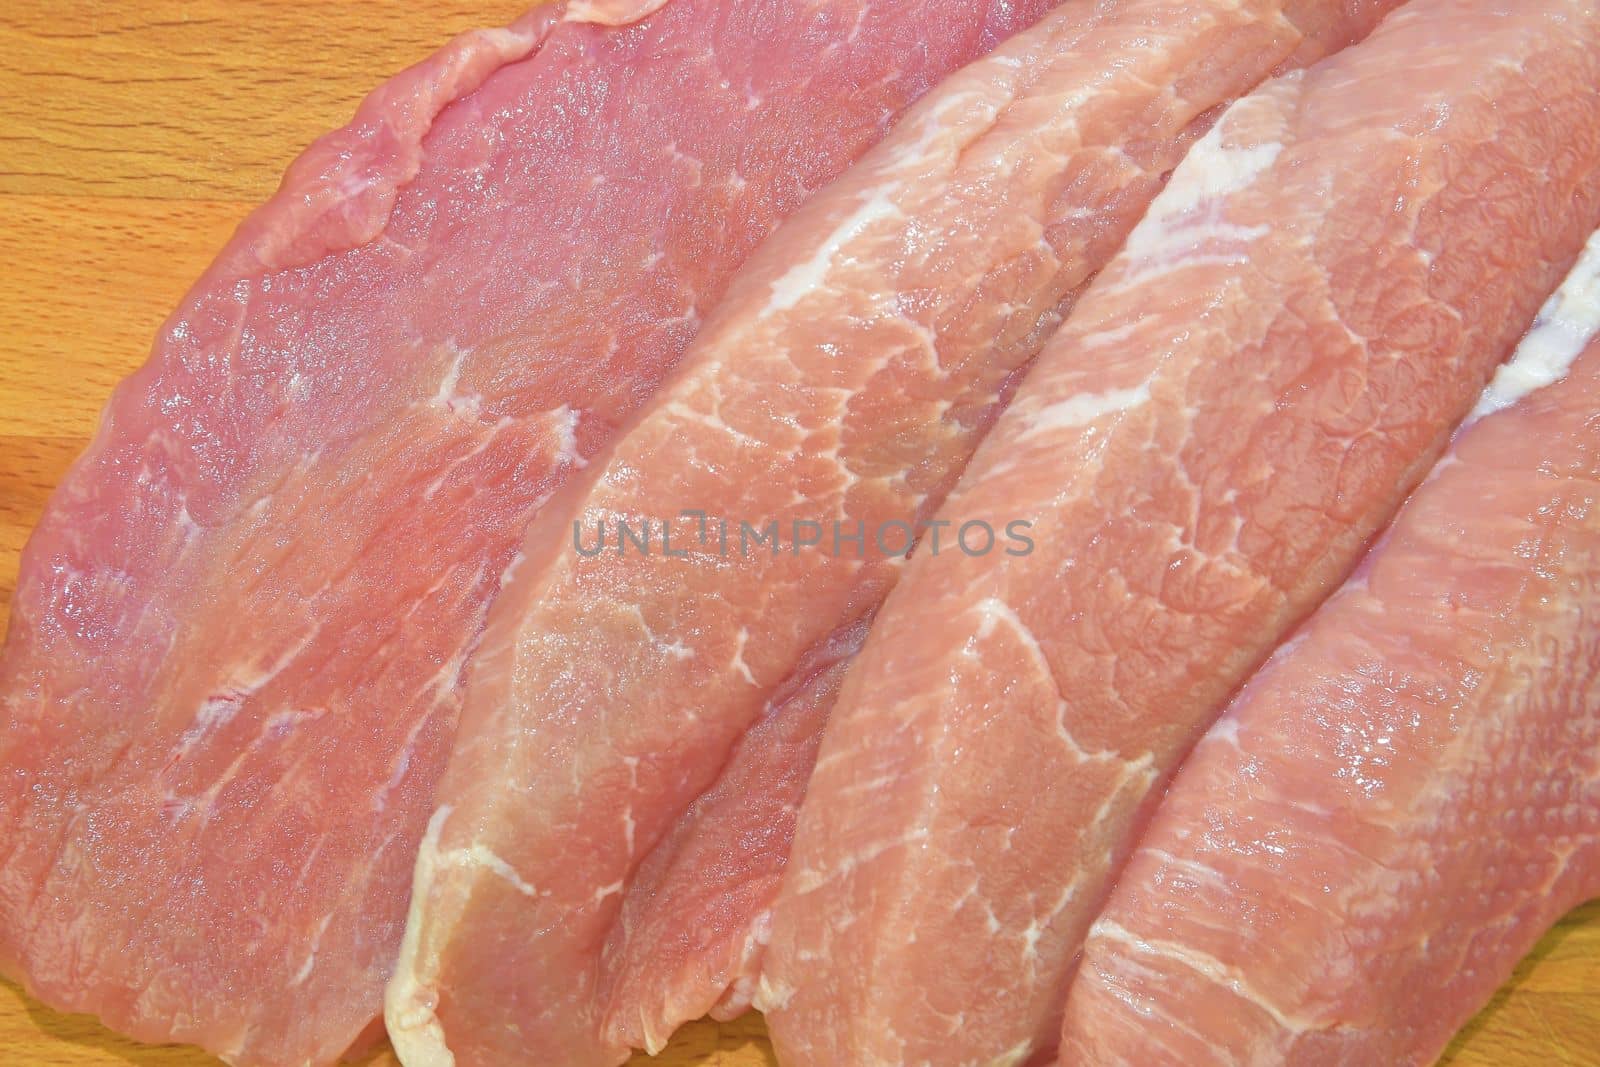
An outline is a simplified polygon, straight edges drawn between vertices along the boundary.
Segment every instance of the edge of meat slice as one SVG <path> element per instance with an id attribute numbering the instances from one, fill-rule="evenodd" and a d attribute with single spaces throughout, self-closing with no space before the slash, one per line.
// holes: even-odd
<path id="1" fill-rule="evenodd" d="M 1362 548 L 1424 475 L 1600 217 L 1600 12 L 1587 0 L 1416 0 L 1389 17 L 1368 40 L 1236 103 L 1185 160 L 1146 218 L 1052 341 L 939 515 L 950 522 L 1031 520 L 1035 551 L 1023 556 L 914 556 L 843 686 L 805 801 L 757 996 L 784 1064 L 1017 1064 L 1057 1045 L 1066 980 L 1088 928 L 1164 780 L 1242 681 L 1354 565 Z"/>
<path id="2" fill-rule="evenodd" d="M 332 1061 L 376 1018 L 402 936 L 416 854 L 454 734 L 463 669 L 531 516 L 638 409 L 686 347 L 739 264 L 776 223 L 859 156 L 915 97 L 1049 7 L 1048 0 L 974 5 L 966 0 L 592 0 L 538 10 L 510 29 L 471 34 L 374 93 L 349 127 L 314 144 L 167 321 L 145 366 L 119 387 L 91 447 L 56 492 L 26 551 L 0 677 L 0 966 L 53 1008 L 94 1013 L 136 1039 L 198 1043 L 242 1065 Z"/>
<path id="3" fill-rule="evenodd" d="M 752 259 L 670 383 L 597 465 L 534 523 L 521 563 L 494 612 L 470 680 L 462 730 L 419 861 L 411 922 L 387 1010 L 390 1033 L 408 1063 L 500 1063 L 529 1047 L 562 1064 L 622 1062 L 629 1044 L 658 1044 L 680 1021 L 629 1009 L 630 975 L 601 970 L 624 896 L 650 852 L 725 766 L 736 744 L 818 647 L 868 620 L 899 573 L 905 548 L 885 549 L 877 531 L 925 518 L 955 479 L 1007 392 L 1089 278 L 1111 256 L 1214 111 L 1299 54 L 1341 45 L 1372 23 L 1372 4 L 1304 39 L 1273 0 L 1208 4 L 1142 0 L 1117 5 L 1075 2 L 944 84 L 881 146 L 812 202 Z M 866 530 L 870 547 L 748 549 L 742 525 Z M 734 976 L 686 996 L 677 1012 L 715 1007 Z M 621 523 L 654 528 L 655 551 L 620 546 Z M 693 508 L 710 524 L 679 523 L 668 549 L 662 529 Z M 728 946 L 759 916 L 737 914 Z M 719 548 L 723 520 L 736 547 Z"/>
<path id="4" fill-rule="evenodd" d="M 848 657 L 805 686 L 797 697 L 771 702 L 735 749 L 713 787 L 690 807 L 635 873 L 606 944 L 600 993 L 608 1004 L 603 1031 L 614 1042 L 658 1053 L 678 1026 L 709 1013 L 726 1020 L 747 1011 L 754 995 L 776 896 L 792 840 L 794 819 L 812 770 L 818 742 L 848 664 Z M 1144 172 L 1156 171 L 1160 155 L 1175 164 L 1178 152 L 1209 126 L 1214 108 L 1193 121 L 1176 142 L 1152 135 L 1152 112 L 1117 125 L 1098 116 L 1133 107 L 1140 94 L 1102 72 L 1125 67 L 1118 55 L 1139 54 L 1139 65 L 1121 70 L 1151 87 L 1177 83 L 1191 110 L 1209 98 L 1221 105 L 1249 76 L 1305 65 L 1362 37 L 1393 4 L 1292 3 L 1270 47 L 1258 48 L 1238 30 L 1250 20 L 1263 27 L 1278 16 L 1283 4 L 1219 5 L 1166 3 L 1120 4 L 1105 8 L 1103 25 L 1081 38 L 1074 50 L 1099 69 L 1095 92 L 1124 95 L 1121 101 L 1085 112 L 1077 159 L 1085 158 L 1100 143 L 1121 140 L 1142 156 Z M 1136 217 L 1140 193 L 1153 187 L 1145 181 L 1122 191 L 1108 224 L 1106 211 L 1083 207 L 1075 221 L 1120 244 Z M 1198 42 L 1192 57 L 1175 46 L 1186 40 L 1200 42 L 1200 28 L 1215 19 L 1205 38 L 1213 42 L 1230 34 L 1247 54 L 1241 62 L 1223 45 Z M 1085 180 L 1078 180 L 1061 203 L 1098 202 Z M 1238 73 L 1219 85 L 1207 67 Z M 1093 168 L 1073 163 L 1060 170 L 1093 175 Z M 1063 70 L 1070 57 L 1062 47 L 1052 47 Z M 1077 16 L 1070 6 L 1055 18 L 1063 21 Z M 1020 45 L 999 61 L 1016 61 Z M 1167 74 L 1142 73 L 1164 64 Z M 1283 52 L 1299 37 L 1292 56 Z"/>
<path id="5" fill-rule="evenodd" d="M 1089 937 L 1067 1003 L 1061 1062 L 1130 1067 L 1432 1062 L 1555 921 L 1600 891 L 1600 510 L 1600 284 L 1599 235 L 1437 468 L 1352 578 L 1250 682 L 1181 768 Z"/>
<path id="6" fill-rule="evenodd" d="M 600 960 L 604 1038 L 622 1047 L 641 1047 L 653 1055 L 660 1052 L 680 1025 L 711 1015 L 724 1022 L 745 1013 L 754 995 L 770 907 L 780 885 L 796 818 L 828 716 L 854 656 L 865 639 L 870 620 L 864 620 L 831 643 L 795 694 L 774 701 L 736 744 L 714 784 L 696 799 L 636 870 Z"/>

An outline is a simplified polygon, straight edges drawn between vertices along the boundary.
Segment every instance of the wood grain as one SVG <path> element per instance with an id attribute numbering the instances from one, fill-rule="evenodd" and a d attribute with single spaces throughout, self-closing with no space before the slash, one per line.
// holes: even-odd
<path id="1" fill-rule="evenodd" d="M 300 4 L 269 0 L 147 0 L 119 3 L 73 0 L 15 0 L 0 7 L 0 97 L 8 110 L 0 125 L 0 629 L 5 626 L 21 548 L 52 490 L 87 440 L 110 388 L 142 361 L 157 327 L 247 210 L 270 193 L 288 160 L 312 137 L 345 121 L 365 91 L 463 29 L 508 21 L 521 7 L 503 0 L 434 0 L 424 5 L 387 0 Z M 1450 1067 L 1533 1067 L 1600 1064 L 1600 904 L 1577 911 L 1545 940 L 1445 1058 Z M 192 1049 L 135 1045 L 108 1032 L 90 1018 L 55 1014 L 0 982 L 0 1065 L 199 1067 L 217 1062 Z M 758 1018 L 691 1027 L 656 1062 L 674 1067 L 771 1067 L 775 1062 Z M 367 1062 L 392 1064 L 386 1051 Z"/>

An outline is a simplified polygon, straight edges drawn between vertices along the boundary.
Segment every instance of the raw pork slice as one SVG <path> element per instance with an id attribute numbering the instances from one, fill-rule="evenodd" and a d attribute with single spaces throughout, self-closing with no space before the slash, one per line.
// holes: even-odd
<path id="1" fill-rule="evenodd" d="M 1093 17 L 1082 3 L 1071 3 L 1025 41 L 981 63 L 969 74 L 1003 86 L 1005 66 L 1021 58 L 1039 68 L 1026 102 L 1009 106 L 1003 121 L 1016 132 L 989 134 L 987 152 L 1000 158 L 999 173 L 1020 165 L 1061 186 L 1047 237 L 1076 279 L 1085 267 L 1097 267 L 1119 246 L 1158 186 L 1157 173 L 1170 169 L 1221 104 L 1279 64 L 1301 65 L 1366 33 L 1388 5 L 1301 4 L 1288 21 L 1280 3 L 1220 4 L 1156 0 L 1101 6 Z M 768 926 L 767 916 L 788 857 L 796 808 L 804 795 L 819 738 L 847 663 L 832 661 L 795 699 L 771 702 L 757 726 L 737 746 L 712 790 L 694 804 L 636 872 L 607 943 L 602 972 L 606 1035 L 617 1043 L 658 1050 L 678 1025 L 711 1011 L 728 1018 L 750 1006 Z M 970 196 L 947 197 L 938 179 L 927 180 L 921 192 L 931 210 L 907 217 L 902 224 L 932 229 L 943 218 L 948 248 L 962 247 L 964 227 L 1008 207 L 1031 179 L 1023 169 L 1005 195 L 991 196 L 981 210 Z M 1012 351 L 978 332 L 977 347 L 937 325 L 940 365 L 956 365 L 970 351 L 1007 369 L 1034 346 Z M 808 335 L 850 329 L 818 317 L 804 323 Z M 1052 155 L 1027 151 L 1072 130 Z M 971 296 L 971 315 L 993 298 L 994 289 Z M 957 270 L 936 283 L 964 294 Z M 944 416 L 931 414 L 920 429 L 935 429 Z M 906 433 L 899 422 L 884 422 L 883 432 Z M 931 494 L 918 508 L 923 517 L 938 498 Z M 1181 95 L 1162 99 L 1168 85 L 1182 86 Z M 1087 96 L 1066 92 L 1076 79 Z M 975 236 L 996 246 L 993 232 Z M 966 91 L 959 80 L 948 91 Z"/>
<path id="2" fill-rule="evenodd" d="M 98 439 L 61 488 L 28 549 L 1 671 L 0 826 L 0 965 L 57 1008 L 93 1012 L 137 1038 L 198 1042 L 238 1063 L 328 1062 L 374 1019 L 400 942 L 415 855 L 454 731 L 460 679 L 489 602 L 532 514 L 647 396 L 687 343 L 734 268 L 779 219 L 861 153 L 912 98 L 1043 11 L 1047 2 L 975 4 L 967 0 L 636 0 L 546 8 L 510 29 L 470 35 L 373 95 L 350 128 L 319 142 L 290 170 L 281 193 L 251 218 L 163 330 L 150 363 L 117 391 Z"/>
<path id="3" fill-rule="evenodd" d="M 871 616 L 899 572 L 912 524 L 937 505 L 962 468 L 1016 372 L 1034 357 L 1074 292 L 1111 257 L 1214 107 L 1246 91 L 1306 42 L 1274 3 L 1202 4 L 1144 0 L 1114 5 L 1075 2 L 942 86 L 876 150 L 807 207 L 750 262 L 679 371 L 590 477 L 535 524 L 523 564 L 493 613 L 469 685 L 460 738 L 420 860 L 412 923 L 387 1014 L 390 1033 L 408 1062 L 498 1065 L 529 1059 L 574 1066 L 622 1062 L 631 1043 L 658 1046 L 676 1025 L 713 1007 L 735 977 L 714 973 L 696 990 L 661 989 L 680 969 L 650 952 L 695 915 L 663 914 L 613 961 L 621 1004 L 613 1013 L 601 973 L 602 949 L 640 864 L 695 798 L 714 782 L 743 732 L 810 673 L 811 653 Z M 640 984 L 682 1001 L 669 1011 L 626 1004 Z M 650 552 L 621 543 L 620 524 L 654 528 Z M 775 525 L 783 544 L 751 548 L 746 531 Z M 735 946 L 756 918 L 724 912 Z M 784 789 L 804 778 L 791 767 L 775 775 Z M 706 537 L 680 513 L 706 513 Z"/>
<path id="4" fill-rule="evenodd" d="M 843 686 L 802 812 L 758 995 L 785 1065 L 1018 1064 L 1057 1044 L 1065 975 L 1156 788 L 1246 676 L 1350 568 L 1363 545 L 1423 475 L 1600 217 L 1600 13 L 1591 0 L 1416 0 L 1392 16 L 1368 41 L 1238 102 L 1196 148 L 1045 352 L 939 516 L 951 523 L 1033 521 L 1031 555 L 916 555 Z"/>
<path id="5" fill-rule="evenodd" d="M 1317 1064 L 1429 1064 L 1563 912 L 1600 892 L 1600 408 L 1600 343 L 1577 355 L 1600 324 L 1600 240 L 1596 237 L 1589 255 L 1484 399 L 1482 419 L 1469 426 L 1355 577 L 1258 674 L 1186 762 L 1091 933 L 1068 1002 L 1062 1062 L 1127 1067 Z"/>
<path id="6" fill-rule="evenodd" d="M 618 1046 L 660 1051 L 679 1025 L 709 1014 L 726 1021 L 749 1010 L 766 935 L 768 909 L 780 886 L 798 812 L 827 720 L 844 678 L 868 630 L 865 619 L 829 642 L 795 694 L 775 701 L 735 747 L 714 785 L 695 801 L 635 872 L 606 945 L 601 969 L 604 1038 Z"/>

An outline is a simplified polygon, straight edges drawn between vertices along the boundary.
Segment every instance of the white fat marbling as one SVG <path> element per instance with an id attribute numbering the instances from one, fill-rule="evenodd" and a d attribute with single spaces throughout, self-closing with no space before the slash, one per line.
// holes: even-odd
<path id="1" fill-rule="evenodd" d="M 442 829 L 452 810 L 449 806 L 441 806 L 434 814 L 419 848 L 415 873 L 415 888 L 398 964 L 386 993 L 385 1022 L 393 1046 L 403 1063 L 420 1067 L 455 1067 L 455 1058 L 446 1041 L 443 1026 L 436 1014 L 438 966 L 437 956 L 425 953 L 421 942 L 428 892 L 438 872 L 440 855 L 438 847 Z"/>
<path id="2" fill-rule="evenodd" d="M 1150 384 L 1145 382 L 1131 388 L 1108 390 L 1100 393 L 1078 394 L 1044 407 L 1031 417 L 1023 440 L 1042 434 L 1088 425 L 1105 416 L 1125 412 L 1142 406 L 1150 400 Z"/>
<path id="3" fill-rule="evenodd" d="M 1201 244 L 1212 239 L 1247 240 L 1260 235 L 1258 230 L 1226 224 L 1217 210 L 1221 202 L 1251 186 L 1280 156 L 1285 146 L 1276 142 L 1245 146 L 1230 146 L 1223 143 L 1223 132 L 1229 125 L 1226 114 L 1190 151 L 1163 192 L 1153 202 L 1147 214 L 1128 239 L 1126 253 L 1141 268 L 1158 267 L 1178 261 Z"/>
<path id="4" fill-rule="evenodd" d="M 1543 308 L 1533 326 L 1508 362 L 1500 368 L 1471 415 L 1474 420 L 1511 406 L 1537 390 L 1560 381 L 1592 339 L 1600 332 L 1600 230 L 1590 239 L 1575 268 Z"/>
<path id="5" fill-rule="evenodd" d="M 764 314 L 771 314 L 792 309 L 803 299 L 820 288 L 846 247 L 876 223 L 897 217 L 901 210 L 885 190 L 879 189 L 829 235 L 813 256 L 793 267 L 776 281 Z"/>
<path id="6" fill-rule="evenodd" d="M 1224 268 L 1238 261 L 1237 253 L 1219 254 L 1215 246 L 1242 246 L 1265 233 L 1267 228 L 1235 226 L 1222 217 L 1222 207 L 1229 197 L 1250 188 L 1283 154 L 1283 145 L 1276 141 L 1232 147 L 1221 140 L 1235 123 L 1228 122 L 1231 114 L 1256 104 L 1247 98 L 1239 102 L 1194 146 L 1128 239 L 1125 253 L 1133 267 L 1122 282 L 1130 285 L 1197 259 Z"/>

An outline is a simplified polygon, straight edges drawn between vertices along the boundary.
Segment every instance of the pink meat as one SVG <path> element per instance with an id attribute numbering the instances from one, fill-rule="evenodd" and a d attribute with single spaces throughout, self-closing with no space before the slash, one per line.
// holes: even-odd
<path id="1" fill-rule="evenodd" d="M 714 788 L 690 809 L 638 870 L 607 944 L 602 969 L 607 1035 L 621 1044 L 658 1051 L 678 1025 L 709 1012 L 732 1016 L 750 1006 L 768 930 L 768 913 L 789 854 L 794 808 L 802 799 L 821 730 L 843 669 L 829 674 L 827 697 L 808 689 L 802 699 L 774 704 L 735 751 Z M 1091 105 L 1064 110 L 1056 120 L 1039 119 L 1038 133 L 1066 119 L 1095 126 L 1061 174 L 1077 174 L 1061 197 L 1063 213 L 1094 204 L 1076 216 L 1074 228 L 1102 235 L 1086 263 L 1097 264 L 1124 238 L 1159 184 L 1147 178 L 1122 186 L 1114 200 L 1098 199 L 1092 184 L 1101 177 L 1090 153 L 1102 142 L 1140 146 L 1146 174 L 1172 167 L 1193 138 L 1209 126 L 1211 112 L 1203 112 L 1174 139 L 1165 134 L 1206 103 L 1221 103 L 1277 64 L 1299 66 L 1364 34 L 1390 4 L 1293 4 L 1286 20 L 1279 2 L 1228 5 L 1167 2 L 1102 5 L 1100 22 L 1071 49 L 1047 38 L 1053 28 L 1044 25 L 1006 52 L 1030 49 L 1052 56 L 1066 76 L 1040 81 L 1055 93 L 1077 76 L 1095 91 Z M 1158 108 L 1132 118 L 1130 114 L 1172 83 L 1184 86 L 1176 115 Z M 963 197 L 943 209 L 953 231 L 976 216 Z M 1052 21 L 1061 27 L 1083 23 L 1084 4 L 1068 4 Z M 1124 54 L 1140 54 L 1141 67 L 1112 76 Z M 1017 150 L 1008 155 L 1040 165 Z"/>
<path id="2" fill-rule="evenodd" d="M 617 1063 L 720 1001 L 740 960 L 685 962 L 674 932 L 694 921 L 704 888 L 667 889 L 659 906 L 689 910 L 631 930 L 622 900 L 649 853 L 725 767 L 739 740 L 821 645 L 871 616 L 900 572 L 909 526 L 939 505 L 1019 372 L 1034 357 L 1078 289 L 1110 257 L 1216 107 L 1246 91 L 1308 43 L 1272 0 L 1238 5 L 1142 0 L 1119 4 L 1074 3 L 940 87 L 892 137 L 810 204 L 751 260 L 680 369 L 594 472 L 536 522 L 515 579 L 491 616 L 435 822 L 420 854 L 414 913 L 386 1017 L 397 1047 L 411 1063 L 502 1064 L 530 1053 L 567 1065 Z M 746 956 L 760 910 L 719 914 L 712 951 Z M 689 508 L 730 522 L 731 551 L 680 520 L 670 556 L 660 528 Z M 653 553 L 619 550 L 619 522 L 655 527 Z M 743 524 L 784 531 L 782 551 L 748 551 Z M 1370 15 L 1337 20 L 1322 46 L 1342 44 Z M 785 767 L 753 774 L 794 787 L 804 771 Z M 666 986 L 699 966 L 708 980 L 698 988 Z M 594 544 L 608 527 L 610 547 L 592 556 L 573 541 Z M 802 522 L 825 547 L 794 546 Z M 741 901 L 763 905 L 771 890 L 754 885 Z M 698 876 L 689 860 L 657 871 Z M 620 915 L 624 943 L 605 950 Z"/>
<path id="3" fill-rule="evenodd" d="M 1044 354 L 940 514 L 951 523 L 1033 521 L 1031 555 L 914 557 L 842 689 L 799 820 L 758 998 L 785 1064 L 1016 1064 L 1056 1045 L 1066 973 L 1157 789 L 1238 684 L 1335 584 L 1421 476 L 1600 218 L 1600 12 L 1590 0 L 1414 0 L 1364 43 L 1243 99 L 1198 146 Z"/>
<path id="4" fill-rule="evenodd" d="M 1183 767 L 1090 935 L 1067 1008 L 1062 1063 L 1135 1066 L 1430 1064 L 1564 911 L 1600 893 L 1600 430 L 1600 344 L 1595 344 L 1561 380 L 1468 428 L 1359 572 L 1251 682 Z M 1590 305 L 1600 313 L 1600 285 L 1591 284 Z"/>
<path id="5" fill-rule="evenodd" d="M 471 34 L 375 93 L 350 127 L 319 142 L 290 170 L 281 193 L 249 220 L 163 329 L 150 362 L 117 391 L 98 438 L 58 492 L 27 553 L 0 675 L 0 965 L 56 1008 L 93 1012 L 137 1038 L 197 1042 L 241 1064 L 328 1062 L 372 1021 L 401 938 L 413 862 L 455 726 L 463 668 L 529 517 L 657 386 L 749 250 L 790 211 L 875 141 L 893 116 L 945 74 L 1039 14 L 1046 0 L 592 1 L 543 9 L 508 30 Z"/>
<path id="6" fill-rule="evenodd" d="M 715 784 L 694 802 L 640 866 L 631 883 L 605 949 L 601 967 L 607 1039 L 658 1053 L 678 1026 L 711 1013 L 730 1019 L 749 1009 L 766 937 L 765 916 L 779 888 L 798 813 L 830 709 L 867 628 L 865 622 L 844 632 L 794 695 L 778 700 L 736 745 Z"/>

